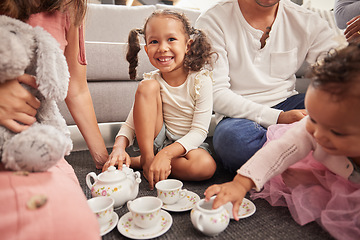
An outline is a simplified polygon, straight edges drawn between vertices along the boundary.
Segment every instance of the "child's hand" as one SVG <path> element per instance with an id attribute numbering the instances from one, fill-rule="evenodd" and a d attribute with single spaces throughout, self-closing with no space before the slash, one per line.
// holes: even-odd
<path id="1" fill-rule="evenodd" d="M 128 141 L 126 137 L 122 136 L 121 136 L 117 138 L 116 138 L 114 146 L 112 151 L 107 161 L 104 165 L 102 171 L 106 171 L 110 166 L 115 166 L 117 165 L 119 169 L 122 169 L 123 164 L 125 163 L 125 165 L 129 167 L 131 162 L 130 156 L 128 154 L 125 149 L 127 145 Z"/>
<path id="2" fill-rule="evenodd" d="M 149 186 L 151 190 L 153 189 L 155 184 L 159 181 L 167 179 L 171 172 L 171 158 L 169 158 L 165 156 L 159 152 L 155 157 L 153 162 L 151 164 L 148 171 L 147 172 L 147 179 L 149 182 Z"/>
<path id="3" fill-rule="evenodd" d="M 121 170 L 124 163 L 125 163 L 125 165 L 129 167 L 131 162 L 130 156 L 128 154 L 125 150 L 121 149 L 113 149 L 112 153 L 110 155 L 108 160 L 104 165 L 102 171 L 106 171 L 110 166 L 118 166 L 118 170 L 119 168 Z"/>
<path id="4" fill-rule="evenodd" d="M 248 178 L 238 174 L 233 180 L 233 181 L 218 185 L 213 185 L 208 188 L 207 189 L 204 194 L 205 196 L 205 200 L 208 202 L 213 195 L 217 195 L 213 203 L 213 210 L 227 203 L 228 202 L 232 202 L 233 206 L 233 215 L 235 220 L 237 221 L 239 220 L 238 215 L 239 208 L 246 193 L 252 188 L 253 184 L 252 180 Z"/>

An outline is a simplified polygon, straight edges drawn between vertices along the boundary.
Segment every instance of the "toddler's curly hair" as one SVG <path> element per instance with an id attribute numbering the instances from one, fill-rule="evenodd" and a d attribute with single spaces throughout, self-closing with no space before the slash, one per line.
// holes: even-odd
<path id="1" fill-rule="evenodd" d="M 189 40 L 191 36 L 193 40 L 190 49 L 186 54 L 184 60 L 184 65 L 185 69 L 193 71 L 198 71 L 205 67 L 211 70 L 214 62 L 216 58 L 212 56 L 217 54 L 211 50 L 211 45 L 206 35 L 202 30 L 196 29 L 192 27 L 188 19 L 184 13 L 170 10 L 168 9 L 161 9 L 153 12 L 147 19 L 142 29 L 132 29 L 129 34 L 128 39 L 128 49 L 127 53 L 126 58 L 129 63 L 129 71 L 130 79 L 134 80 L 136 77 L 136 69 L 138 65 L 138 53 L 140 50 L 140 44 L 139 35 L 143 35 L 146 40 L 146 28 L 149 20 L 155 17 L 162 16 L 170 17 L 180 21 L 182 23 L 184 31 Z"/>
<path id="2" fill-rule="evenodd" d="M 360 85 L 360 44 L 353 43 L 342 49 L 338 50 L 330 50 L 325 58 L 312 66 L 309 76 L 312 80 L 312 86 L 330 93 L 334 96 L 339 100 L 348 97 L 354 97 L 360 98 L 360 93 L 353 90 L 360 89 L 355 87 Z"/>

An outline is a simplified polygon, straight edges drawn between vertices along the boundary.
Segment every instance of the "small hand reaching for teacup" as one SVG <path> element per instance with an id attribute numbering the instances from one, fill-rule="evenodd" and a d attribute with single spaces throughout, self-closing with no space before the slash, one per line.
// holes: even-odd
<path id="1" fill-rule="evenodd" d="M 239 219 L 238 214 L 240 206 L 246 194 L 254 185 L 252 180 L 239 174 L 237 174 L 232 181 L 222 184 L 217 184 L 213 185 L 206 189 L 205 194 L 204 192 L 205 197 L 205 201 L 209 201 L 212 196 L 216 195 L 216 199 L 215 197 L 212 208 L 215 209 L 227 203 L 228 202 L 232 202 L 233 206 L 232 212 L 235 220 L 238 221 Z"/>

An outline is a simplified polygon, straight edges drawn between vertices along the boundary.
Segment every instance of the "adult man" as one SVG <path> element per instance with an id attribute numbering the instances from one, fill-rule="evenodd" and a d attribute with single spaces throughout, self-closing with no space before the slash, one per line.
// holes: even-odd
<path id="1" fill-rule="evenodd" d="M 295 89 L 295 74 L 305 61 L 311 63 L 315 62 L 319 54 L 337 46 L 336 42 L 332 41 L 334 35 L 327 22 L 321 19 L 317 13 L 313 13 L 287 0 L 222 0 L 202 14 L 196 22 L 196 27 L 204 29 L 212 40 L 213 48 L 219 55 L 214 71 L 214 110 L 216 114 L 218 124 L 213 137 L 214 148 L 223 163 L 224 167 L 233 172 L 249 159 L 266 142 L 266 129 L 269 125 L 279 123 L 291 123 L 302 119 L 306 114 L 304 107 L 304 94 L 298 94 Z"/>

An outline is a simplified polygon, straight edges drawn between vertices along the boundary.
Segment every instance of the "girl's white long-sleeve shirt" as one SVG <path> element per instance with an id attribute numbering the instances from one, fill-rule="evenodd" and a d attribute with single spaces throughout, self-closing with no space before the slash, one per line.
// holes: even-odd
<path id="1" fill-rule="evenodd" d="M 295 74 L 305 61 L 313 64 L 321 52 L 327 52 L 338 45 L 333 39 L 335 35 L 326 21 L 321 18 L 318 13 L 312 12 L 287 0 L 280 0 L 277 14 L 265 46 L 261 48 L 260 40 L 264 32 L 253 28 L 245 19 L 241 11 L 237 0 L 222 0 L 214 6 L 201 14 L 196 23 L 197 28 L 205 30 L 211 40 L 214 51 L 218 53 L 219 57 L 215 65 L 213 73 L 214 79 L 214 108 L 218 122 L 225 116 L 233 118 L 245 118 L 256 122 L 265 127 L 276 123 L 281 110 L 270 108 L 296 94 L 295 85 L 296 78 Z"/>
<path id="2" fill-rule="evenodd" d="M 179 143 L 185 148 L 186 153 L 193 149 L 198 148 L 204 141 L 207 136 L 212 114 L 212 105 L 213 101 L 212 92 L 213 85 L 212 72 L 205 70 L 198 72 L 190 72 L 186 80 L 182 85 L 175 87 L 170 86 L 161 76 L 160 72 L 157 70 L 152 72 L 144 74 L 144 79 L 154 79 L 158 81 L 160 85 L 160 91 L 162 102 L 164 122 L 167 130 L 172 134 L 181 138 L 175 142 Z M 116 137 L 120 136 L 124 136 L 129 140 L 130 146 L 134 142 L 135 132 L 133 117 L 133 108 L 132 108 L 125 123 L 123 124 Z"/>

